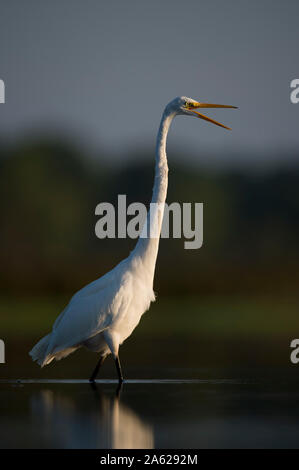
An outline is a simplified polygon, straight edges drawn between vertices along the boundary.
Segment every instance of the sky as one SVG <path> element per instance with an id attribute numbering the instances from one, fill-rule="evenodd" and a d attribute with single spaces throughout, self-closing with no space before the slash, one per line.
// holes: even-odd
<path id="1" fill-rule="evenodd" d="M 43 132 L 62 133 L 92 149 L 104 149 L 112 153 L 115 157 L 128 158 L 135 148 L 153 148 L 161 114 L 165 105 L 177 95 L 186 95 L 197 100 L 239 106 L 238 110 L 208 110 L 207 114 L 233 128 L 231 133 L 196 119 L 178 117 L 173 124 L 170 135 L 168 150 L 179 149 L 181 153 L 203 161 L 208 158 L 224 162 L 236 157 L 241 164 L 267 157 L 266 165 L 285 158 L 288 148 L 297 149 L 299 144 L 298 120 L 299 106 L 290 102 L 290 81 L 298 77 L 299 2 L 295 0 L 208 0 L 156 0 L 146 1 L 54 0 L 50 2 L 10 0 L 1 4 L 0 29 L 0 78 L 4 80 L 6 89 L 6 103 L 0 105 L 0 140 L 13 141 L 29 133 Z"/>

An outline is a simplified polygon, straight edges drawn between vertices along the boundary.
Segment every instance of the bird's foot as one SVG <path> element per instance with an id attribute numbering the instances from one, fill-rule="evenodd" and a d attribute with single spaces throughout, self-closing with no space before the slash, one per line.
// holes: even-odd
<path id="1" fill-rule="evenodd" d="M 124 380 L 122 379 L 123 380 L 119 380 L 118 385 L 116 389 L 116 392 L 115 393 L 117 398 L 120 398 L 121 393 L 123 385 Z"/>
<path id="2" fill-rule="evenodd" d="M 89 383 L 92 390 L 97 391 L 98 389 L 97 385 L 95 381 L 90 381 L 89 379 Z"/>

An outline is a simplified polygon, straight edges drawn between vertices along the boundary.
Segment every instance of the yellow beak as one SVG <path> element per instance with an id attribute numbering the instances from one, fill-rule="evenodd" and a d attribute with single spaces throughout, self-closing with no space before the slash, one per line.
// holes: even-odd
<path id="1" fill-rule="evenodd" d="M 199 118 L 212 123 L 219 126 L 229 130 L 231 130 L 232 129 L 228 127 L 194 110 L 194 109 L 201 108 L 230 108 L 237 109 L 237 107 L 229 105 L 212 104 L 206 103 L 200 103 L 198 102 L 193 104 L 189 107 L 187 109 L 193 113 Z"/>

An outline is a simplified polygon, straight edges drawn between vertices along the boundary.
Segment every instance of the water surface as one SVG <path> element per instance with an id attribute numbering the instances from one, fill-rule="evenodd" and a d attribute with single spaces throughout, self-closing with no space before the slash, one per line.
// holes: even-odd
<path id="1" fill-rule="evenodd" d="M 3 380 L 0 384 L 0 444 L 2 448 L 224 448 L 247 447 L 251 448 L 298 447 L 299 419 L 299 395 L 297 383 L 287 380 L 220 379 L 200 379 L 130 380 L 125 383 L 121 391 L 117 391 L 117 383 L 113 380 L 99 380 L 95 389 L 85 380 L 45 380 Z"/>

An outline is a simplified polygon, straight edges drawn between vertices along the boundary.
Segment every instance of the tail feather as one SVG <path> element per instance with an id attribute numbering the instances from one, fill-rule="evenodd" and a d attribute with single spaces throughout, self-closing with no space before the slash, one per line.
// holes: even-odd
<path id="1" fill-rule="evenodd" d="M 33 360 L 34 361 L 36 361 L 42 368 L 47 363 L 49 362 L 45 362 L 46 357 L 46 353 L 49 345 L 51 334 L 50 332 L 49 334 L 42 338 L 32 349 L 29 353 Z"/>
<path id="2" fill-rule="evenodd" d="M 49 351 L 49 347 L 51 338 L 51 332 L 49 334 L 42 338 L 32 349 L 29 353 L 33 360 L 37 362 L 41 367 L 43 367 L 53 361 L 54 359 L 59 360 L 67 356 L 76 350 L 80 345 L 65 347 L 66 348 L 57 349 L 53 351 Z"/>

